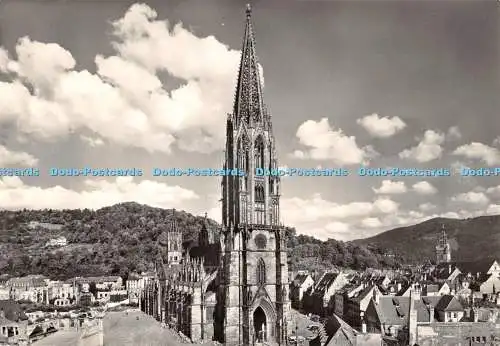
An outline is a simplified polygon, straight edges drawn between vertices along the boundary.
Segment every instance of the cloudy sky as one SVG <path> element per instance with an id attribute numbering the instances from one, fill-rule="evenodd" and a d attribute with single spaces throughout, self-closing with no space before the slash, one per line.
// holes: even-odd
<path id="1" fill-rule="evenodd" d="M 296 167 L 346 167 L 354 172 L 348 177 L 284 178 L 281 207 L 283 222 L 302 233 L 345 240 L 369 236 L 388 229 L 438 216 L 457 218 L 500 213 L 500 178 L 449 177 L 411 178 L 358 177 L 356 173 L 358 166 L 420 168 L 500 167 L 499 67 L 497 2 L 493 1 L 386 1 L 362 1 L 253 1 L 253 15 L 259 59 L 264 71 L 266 103 L 272 113 L 281 166 Z M 245 2 L 230 0 L 180 0 L 137 3 L 122 1 L 27 1 L 5 0 L 0 3 L 0 167 L 39 167 L 40 177 L 0 177 L 0 207 L 10 209 L 25 208 L 96 208 L 128 200 L 160 207 L 174 207 L 199 215 L 207 211 L 212 218 L 220 220 L 219 177 L 151 177 L 152 167 L 221 167 L 225 116 L 231 109 L 244 24 Z M 137 178 L 49 177 L 47 171 L 52 167 L 90 167 L 143 168 L 144 176 Z"/>

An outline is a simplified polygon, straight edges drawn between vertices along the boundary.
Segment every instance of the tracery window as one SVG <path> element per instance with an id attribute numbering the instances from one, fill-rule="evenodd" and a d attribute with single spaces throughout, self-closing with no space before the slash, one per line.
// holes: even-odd
<path id="1" fill-rule="evenodd" d="M 255 186 L 255 202 L 258 203 L 264 203 L 265 197 L 264 193 L 264 189 L 263 186 L 259 185 Z"/>
<path id="2" fill-rule="evenodd" d="M 264 285 L 266 282 L 266 270 L 264 260 L 261 258 L 259 258 L 257 265 L 256 273 L 257 275 L 257 281 L 258 285 Z"/>
<path id="3" fill-rule="evenodd" d="M 255 162 L 256 168 L 260 168 L 264 169 L 266 168 L 264 164 L 264 145 L 263 140 L 261 136 L 260 136 L 256 139 L 255 146 Z"/>

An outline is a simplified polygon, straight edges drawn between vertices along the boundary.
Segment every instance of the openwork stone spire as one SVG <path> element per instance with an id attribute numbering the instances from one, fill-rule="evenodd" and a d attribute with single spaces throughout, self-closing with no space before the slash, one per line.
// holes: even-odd
<path id="1" fill-rule="evenodd" d="M 264 120 L 264 110 L 261 81 L 259 71 L 258 59 L 256 53 L 254 36 L 251 16 L 252 12 L 250 5 L 246 6 L 246 23 L 240 64 L 233 113 L 238 124 L 241 120 L 250 125 Z"/>
<path id="2" fill-rule="evenodd" d="M 178 229 L 175 214 L 175 209 L 172 209 L 172 215 L 170 219 L 170 224 L 168 230 L 171 233 L 177 233 L 178 231 Z"/>

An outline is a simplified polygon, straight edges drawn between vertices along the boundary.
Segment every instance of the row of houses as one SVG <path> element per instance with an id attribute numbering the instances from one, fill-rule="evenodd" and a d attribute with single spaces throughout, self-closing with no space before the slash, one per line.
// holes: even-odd
<path id="1" fill-rule="evenodd" d="M 57 307 L 64 307 L 76 305 L 90 305 L 97 302 L 104 303 L 119 298 L 123 300 L 128 298 L 128 293 L 121 277 L 117 276 L 79 277 L 63 281 L 52 280 L 42 275 L 29 275 L 24 277 L 0 278 L 0 300 L 7 300 L 27 302 L 49 305 Z"/>
<path id="2" fill-rule="evenodd" d="M 422 342 L 432 340 L 442 342 L 447 334 L 459 333 L 461 340 L 453 339 L 456 345 L 473 340 L 489 340 L 493 337 L 500 337 L 500 319 L 499 315 L 500 293 L 495 288 L 500 286 L 500 265 L 495 261 L 490 266 L 481 272 L 469 272 L 452 263 L 443 263 L 433 266 L 424 266 L 410 270 L 394 272 L 390 275 L 375 272 L 367 273 L 328 271 L 318 276 L 313 273 L 298 272 L 293 281 L 290 288 L 292 307 L 305 313 L 317 315 L 325 321 L 322 336 L 311 343 L 337 345 L 337 337 L 344 339 L 351 335 L 351 341 L 370 335 L 379 336 L 378 345 L 383 344 L 400 343 L 402 338 L 406 338 L 406 342 Z M 332 330 L 332 319 L 336 321 Z M 362 344 L 370 344 L 365 340 Z"/>

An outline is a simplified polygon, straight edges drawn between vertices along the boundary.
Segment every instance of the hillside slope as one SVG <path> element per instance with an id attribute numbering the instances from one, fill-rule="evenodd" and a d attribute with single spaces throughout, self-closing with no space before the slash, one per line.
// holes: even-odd
<path id="1" fill-rule="evenodd" d="M 125 276 L 131 271 L 143 271 L 151 269 L 151 264 L 162 249 L 157 240 L 161 233 L 167 229 L 173 210 L 155 208 L 130 202 L 123 203 L 93 211 L 88 209 L 80 210 L 38 210 L 0 211 L 0 274 L 7 273 L 12 275 L 39 274 L 62 279 L 76 276 L 114 274 Z M 333 240 L 322 242 L 311 237 L 297 236 L 294 229 L 290 227 L 289 248 L 290 269 L 323 269 L 335 266 L 357 268 L 392 266 L 401 261 L 386 257 L 383 253 L 368 249 L 363 245 L 351 244 Z M 175 216 L 185 242 L 196 242 L 204 219 L 182 211 L 175 211 Z M 45 247 L 48 240 L 62 236 L 66 237 L 68 245 L 56 248 Z M 33 228 L 28 225 L 32 221 L 63 225 L 59 229 Z M 209 229 L 220 230 L 220 225 L 209 219 Z"/>
<path id="2" fill-rule="evenodd" d="M 416 225 L 390 230 L 372 237 L 353 241 L 354 244 L 378 247 L 384 249 L 388 249 L 413 261 L 420 261 L 435 258 L 435 247 L 443 225 L 446 231 L 452 250 L 452 260 L 459 262 L 475 262 L 500 258 L 500 215 L 484 216 L 460 220 L 455 219 L 435 218 Z"/>

